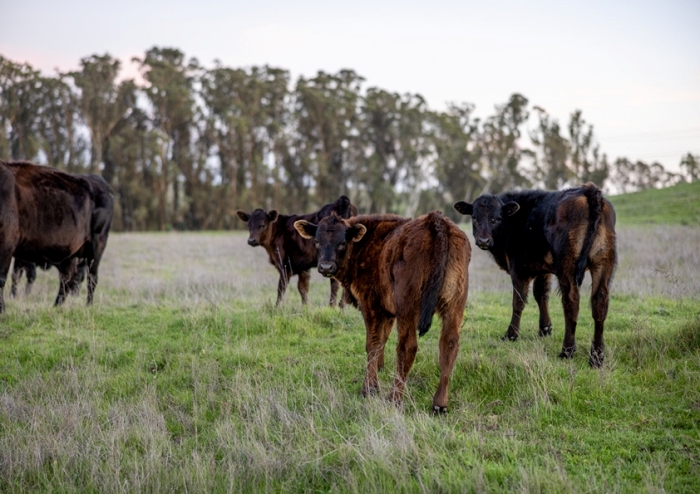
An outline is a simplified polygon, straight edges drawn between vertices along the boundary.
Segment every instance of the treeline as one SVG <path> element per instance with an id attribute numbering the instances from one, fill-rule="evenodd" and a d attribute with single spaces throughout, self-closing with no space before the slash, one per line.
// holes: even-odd
<path id="1" fill-rule="evenodd" d="M 209 70 L 177 49 L 153 47 L 137 60 L 145 84 L 119 80 L 120 61 L 108 55 L 82 58 L 79 70 L 46 77 L 30 66 L 0 57 L 0 159 L 31 160 L 74 173 L 101 173 L 114 189 L 117 197 L 115 230 L 226 229 L 236 227 L 235 209 L 274 208 L 287 212 L 306 212 L 347 193 L 363 212 L 397 212 L 408 215 L 440 208 L 453 215 L 448 205 L 460 199 L 472 199 L 484 191 L 499 192 L 508 188 L 539 186 L 553 189 L 589 181 L 623 192 L 699 179 L 698 157 L 689 154 L 682 159 L 683 174 L 670 173 L 657 163 L 633 162 L 623 157 L 610 162 L 595 138 L 592 127 L 576 109 L 564 128 L 541 107 L 531 107 L 526 97 L 515 93 L 486 119 L 473 118 L 474 105 L 466 103 L 450 105 L 446 111 L 433 111 L 419 94 L 397 94 L 375 87 L 363 88 L 364 78 L 350 70 L 298 79 L 292 86 L 288 70 L 273 67 L 229 68 L 218 62 Z"/>

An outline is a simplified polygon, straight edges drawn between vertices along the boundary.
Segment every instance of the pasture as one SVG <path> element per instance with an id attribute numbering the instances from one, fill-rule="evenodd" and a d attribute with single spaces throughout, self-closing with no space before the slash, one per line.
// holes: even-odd
<path id="1" fill-rule="evenodd" d="M 610 312 L 606 326 L 606 363 L 601 371 L 588 368 L 588 354 L 593 328 L 588 306 L 589 278 L 584 281 L 577 339 L 579 351 L 571 362 L 557 359 L 564 333 L 560 298 L 552 291 L 553 336 L 537 338 L 537 310 L 533 299 L 524 310 L 520 340 L 514 343 L 500 341 L 510 319 L 511 283 L 482 250 L 474 249 L 470 270 L 470 291 L 461 334 L 460 351 L 450 387 L 450 413 L 433 417 L 429 406 L 438 381 L 437 348 L 439 321 L 421 340 L 401 409 L 384 401 L 395 372 L 395 333 L 386 346 L 387 367 L 380 374 L 381 395 L 364 400 L 359 394 L 365 367 L 365 330 L 359 311 L 327 309 L 329 282 L 313 272 L 308 308 L 302 308 L 294 279 L 280 308 L 274 309 L 277 275 L 262 249 L 246 246 L 247 233 L 180 233 L 112 234 L 102 263 L 94 307 L 85 308 L 85 288 L 61 308 L 51 308 L 57 289 L 57 271 L 40 272 L 32 296 L 7 299 L 7 314 L 0 316 L 0 492 L 125 492 L 700 492 L 700 228 L 687 226 L 623 226 L 618 233 L 620 260 L 613 284 Z"/>

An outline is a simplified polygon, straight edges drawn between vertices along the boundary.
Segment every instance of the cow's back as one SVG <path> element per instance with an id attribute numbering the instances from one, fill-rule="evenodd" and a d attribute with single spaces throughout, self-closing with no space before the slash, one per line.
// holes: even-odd
<path id="1" fill-rule="evenodd" d="M 92 203 L 89 185 L 85 179 L 69 175 L 50 168 L 23 162 L 3 163 L 4 172 L 8 170 L 13 176 L 14 190 L 9 201 L 3 196 L 1 209 L 16 216 L 17 223 L 16 244 L 14 248 L 15 257 L 34 262 L 59 262 L 73 254 L 81 247 L 90 234 Z"/>

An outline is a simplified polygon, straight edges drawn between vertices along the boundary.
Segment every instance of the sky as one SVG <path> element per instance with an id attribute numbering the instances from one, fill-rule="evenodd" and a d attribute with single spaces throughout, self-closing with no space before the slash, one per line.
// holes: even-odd
<path id="1" fill-rule="evenodd" d="M 82 57 L 107 53 L 124 60 L 124 78 L 138 77 L 137 67 L 129 61 L 154 46 L 177 48 L 209 68 L 217 60 L 232 68 L 266 64 L 290 70 L 293 82 L 300 76 L 312 77 L 320 70 L 331 73 L 350 68 L 365 78 L 365 87 L 377 86 L 390 92 L 422 94 L 432 109 L 442 110 L 450 102 L 475 104 L 475 115 L 484 118 L 516 92 L 526 96 L 532 105 L 540 106 L 565 127 L 573 110 L 580 109 L 586 122 L 592 124 L 601 149 L 612 160 L 623 156 L 633 160 L 657 161 L 675 172 L 682 156 L 689 152 L 700 156 L 700 1 L 597 1 L 442 1 L 283 1 L 259 0 L 252 2 L 229 1 L 65 0 L 0 0 L 0 54 L 16 62 L 26 62 L 48 74 L 77 68 Z M 532 115 L 528 126 L 534 129 L 537 119 Z"/>

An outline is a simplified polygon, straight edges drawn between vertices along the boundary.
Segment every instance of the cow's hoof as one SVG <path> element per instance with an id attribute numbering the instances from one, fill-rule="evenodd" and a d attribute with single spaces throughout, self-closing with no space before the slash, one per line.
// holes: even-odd
<path id="1" fill-rule="evenodd" d="M 364 386 L 361 391 L 361 395 L 364 397 L 377 395 L 379 392 L 379 388 L 378 386 L 374 386 L 368 387 L 370 386 Z"/>
<path id="2" fill-rule="evenodd" d="M 576 351 L 576 347 L 575 345 L 571 347 L 564 347 L 559 355 L 559 358 L 564 359 L 572 359 Z"/>
<path id="3" fill-rule="evenodd" d="M 552 326 L 550 325 L 539 329 L 538 337 L 542 337 L 549 336 L 552 334 Z"/>
<path id="4" fill-rule="evenodd" d="M 602 368 L 604 361 L 604 351 L 601 349 L 597 350 L 591 349 L 589 360 L 589 364 L 591 368 Z"/>
<path id="5" fill-rule="evenodd" d="M 449 411 L 448 410 L 447 406 L 443 407 L 438 405 L 434 405 L 433 408 L 433 414 L 436 415 L 443 415 L 447 413 Z"/>
<path id="6" fill-rule="evenodd" d="M 507 333 L 502 337 L 502 341 L 515 341 L 518 339 L 518 335 L 517 334 L 513 334 Z"/>

